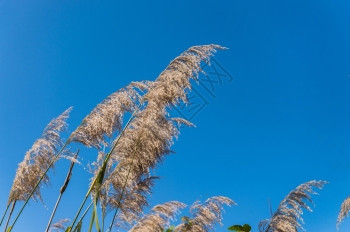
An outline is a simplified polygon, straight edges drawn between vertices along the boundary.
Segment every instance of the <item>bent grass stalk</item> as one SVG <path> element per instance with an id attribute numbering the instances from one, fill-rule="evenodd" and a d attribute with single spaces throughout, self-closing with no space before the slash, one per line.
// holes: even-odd
<path id="1" fill-rule="evenodd" d="M 46 232 L 48 232 L 53 219 L 59 204 L 62 197 L 70 181 L 72 174 L 72 172 L 75 162 L 73 161 L 72 160 L 66 177 L 64 183 L 60 189 L 60 193 L 57 200 L 51 215 L 46 229 Z M 79 148 L 74 157 L 74 158 L 78 158 L 77 157 L 79 153 Z"/>

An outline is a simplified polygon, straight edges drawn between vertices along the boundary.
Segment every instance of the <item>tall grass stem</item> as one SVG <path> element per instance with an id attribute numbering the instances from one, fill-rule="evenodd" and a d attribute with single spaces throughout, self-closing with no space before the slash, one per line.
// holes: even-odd
<path id="1" fill-rule="evenodd" d="M 93 204 L 93 203 L 92 201 L 84 212 L 80 219 L 79 219 L 78 223 L 83 220 L 89 210 Z"/>
<path id="2" fill-rule="evenodd" d="M 16 203 L 16 202 L 15 200 L 12 204 L 12 206 L 7 220 L 4 231 L 5 232 L 7 231 L 7 229 L 10 219 L 15 207 Z"/>
<path id="3" fill-rule="evenodd" d="M 7 205 L 6 209 L 4 213 L 0 222 L 0 226 L 1 226 L 4 219 L 11 204 L 11 203 L 10 201 Z"/>
<path id="4" fill-rule="evenodd" d="M 48 232 L 53 219 L 59 204 L 62 197 L 70 181 L 72 174 L 72 172 L 75 162 L 73 161 L 72 160 L 66 177 L 64 183 L 60 189 L 60 193 L 57 200 L 54 208 L 50 217 L 46 230 L 46 232 Z M 78 150 L 75 155 L 74 158 L 76 159 L 79 153 L 79 150 Z"/>

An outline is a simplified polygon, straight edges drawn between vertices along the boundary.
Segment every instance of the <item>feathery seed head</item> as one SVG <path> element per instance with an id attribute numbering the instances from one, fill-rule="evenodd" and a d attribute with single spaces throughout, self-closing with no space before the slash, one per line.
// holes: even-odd
<path id="1" fill-rule="evenodd" d="M 147 93 L 141 97 L 137 96 L 138 101 L 143 105 L 133 113 L 133 119 L 122 135 L 114 141 L 114 148 L 107 166 L 106 173 L 103 185 L 98 190 L 104 198 L 102 206 L 108 208 L 120 208 L 121 213 L 118 217 L 128 223 L 132 223 L 142 211 L 142 207 L 148 204 L 145 194 L 149 193 L 153 180 L 149 182 L 150 170 L 155 168 L 163 159 L 165 155 L 171 153 L 171 146 L 173 143 L 173 138 L 177 138 L 179 131 L 179 126 L 183 124 L 193 126 L 190 122 L 180 118 L 171 118 L 167 110 L 169 106 L 174 106 L 181 101 L 187 102 L 187 90 L 191 89 L 190 79 L 196 79 L 201 70 L 200 65 L 202 61 L 208 62 L 210 56 L 214 53 L 216 49 L 222 49 L 222 47 L 215 45 L 205 45 L 192 47 L 173 60 L 154 82 L 148 84 L 142 88 L 147 90 Z M 116 104 L 109 104 L 109 99 L 98 105 L 95 109 L 84 121 L 82 125 L 74 134 L 82 134 L 78 141 L 90 146 L 98 147 L 98 144 L 104 144 L 103 135 L 111 135 L 112 129 L 108 130 L 102 128 L 114 128 L 116 123 L 119 127 L 122 125 L 121 120 L 117 121 L 105 123 L 104 117 L 110 118 L 110 115 L 120 115 L 121 110 L 117 110 Z M 112 105 L 114 110 L 113 112 L 106 109 L 107 105 Z M 122 195 L 121 189 L 125 189 L 125 199 Z M 140 191 L 139 187 L 142 182 L 143 191 Z M 120 198 L 122 198 L 122 204 L 118 203 Z M 129 110 L 135 109 L 134 104 Z M 116 102 L 120 103 L 119 98 Z M 139 89 L 143 86 L 137 86 Z M 114 118 L 120 118 L 120 116 Z"/>
<path id="2" fill-rule="evenodd" d="M 164 228 L 168 226 L 169 226 L 170 221 L 174 219 L 174 217 L 179 211 L 179 209 L 186 207 L 186 205 L 180 202 L 176 201 L 171 201 L 166 203 L 158 205 L 157 205 L 151 209 L 151 213 L 142 217 L 142 219 L 128 232 L 163 232 Z"/>
<path id="3" fill-rule="evenodd" d="M 340 212 L 339 212 L 337 220 L 337 225 L 336 223 L 337 228 L 338 230 L 341 223 L 344 219 L 345 218 L 348 216 L 350 209 L 350 197 L 347 197 L 343 202 L 341 206 Z"/>
<path id="4" fill-rule="evenodd" d="M 300 223 L 303 223 L 303 220 L 301 216 L 303 213 L 303 209 L 310 211 L 312 211 L 311 207 L 306 202 L 312 203 L 311 194 L 318 194 L 312 189 L 315 188 L 322 189 L 327 182 L 325 181 L 319 181 L 313 180 L 300 185 L 295 189 L 288 194 L 282 201 L 279 206 L 277 210 L 272 217 L 268 222 L 266 221 L 259 224 L 259 230 L 265 232 L 297 232 L 299 229 L 304 230 Z"/>
<path id="5" fill-rule="evenodd" d="M 62 219 L 58 221 L 51 225 L 50 230 L 49 228 L 49 232 L 60 231 L 65 231 L 67 226 L 67 223 L 71 222 L 70 221 L 70 219 Z"/>
<path id="6" fill-rule="evenodd" d="M 62 147 L 62 141 L 59 134 L 67 127 L 66 120 L 69 116 L 72 107 L 71 107 L 65 111 L 58 117 L 52 120 L 45 128 L 41 138 L 37 139 L 34 143 L 31 149 L 26 152 L 24 159 L 19 165 L 16 174 L 12 187 L 10 191 L 9 202 L 21 200 L 26 200 L 29 195 L 32 191 L 42 175 L 48 167 L 52 161 L 58 150 L 61 145 Z M 34 199 L 41 199 L 40 188 L 37 188 L 33 195 Z M 48 175 L 45 175 L 43 181 L 45 184 L 49 181 Z"/>
<path id="7" fill-rule="evenodd" d="M 216 196 L 208 199 L 203 203 L 197 201 L 190 207 L 190 211 L 192 215 L 192 218 L 187 218 L 185 222 L 175 227 L 174 232 L 183 232 L 187 231 L 196 232 L 207 232 L 211 231 L 216 223 L 221 224 L 222 218 L 223 209 L 223 205 L 231 206 L 237 204 L 229 198 L 221 196 Z"/>
<path id="8" fill-rule="evenodd" d="M 176 105 L 180 100 L 186 102 L 187 102 L 187 95 L 186 90 L 191 89 L 190 79 L 197 80 L 198 75 L 201 70 L 200 65 L 202 61 L 209 62 L 209 59 L 217 49 L 225 49 L 218 45 L 204 45 L 202 46 L 194 46 L 190 48 L 172 61 L 170 63 L 166 69 L 161 73 L 154 83 L 151 90 L 146 94 L 145 99 L 148 100 L 154 100 L 157 104 L 165 106 L 172 105 Z"/>
<path id="9" fill-rule="evenodd" d="M 150 83 L 145 81 L 146 82 L 133 82 L 127 86 L 112 94 L 94 108 L 90 114 L 84 118 L 81 124 L 71 135 L 70 140 L 74 142 L 79 142 L 89 147 L 93 146 L 99 149 L 101 145 L 108 145 L 105 141 L 105 136 L 109 137 L 116 131 L 120 131 L 122 127 L 124 113 L 134 111 L 140 99 L 140 95 L 138 90 L 142 91 L 148 89 Z"/>
<path id="10" fill-rule="evenodd" d="M 108 204 L 113 210 L 119 206 L 119 211 L 117 223 L 115 226 L 126 227 L 135 223 L 135 222 L 140 220 L 140 214 L 142 213 L 145 206 L 148 206 L 147 195 L 151 193 L 151 189 L 154 184 L 154 181 L 159 177 L 150 176 L 152 177 L 145 177 L 137 181 L 127 181 L 127 185 L 123 193 L 122 188 L 125 182 L 123 184 L 122 180 L 118 184 L 115 180 L 113 187 L 113 194 L 108 197 Z"/>

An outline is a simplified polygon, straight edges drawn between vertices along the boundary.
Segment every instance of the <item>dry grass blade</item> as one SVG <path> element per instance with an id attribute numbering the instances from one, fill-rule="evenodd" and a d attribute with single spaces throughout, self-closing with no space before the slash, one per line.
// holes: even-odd
<path id="1" fill-rule="evenodd" d="M 261 222 L 259 226 L 259 230 L 265 232 L 297 232 L 299 229 L 304 230 L 300 223 L 303 223 L 303 220 L 301 216 L 303 213 L 303 208 L 309 211 L 313 211 L 312 210 L 308 203 L 313 203 L 311 196 L 313 194 L 318 194 L 312 189 L 315 188 L 322 189 L 327 182 L 325 181 L 317 181 L 313 180 L 300 185 L 286 196 L 280 204 L 277 210 L 269 221 L 265 221 Z"/>

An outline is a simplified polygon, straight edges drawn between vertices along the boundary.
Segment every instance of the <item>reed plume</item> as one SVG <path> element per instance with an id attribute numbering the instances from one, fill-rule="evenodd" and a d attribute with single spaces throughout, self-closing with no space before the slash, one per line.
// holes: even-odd
<path id="1" fill-rule="evenodd" d="M 127 86 L 115 92 L 110 95 L 93 109 L 91 113 L 84 118 L 80 126 L 74 131 L 70 137 L 70 141 L 82 143 L 88 147 L 95 147 L 99 149 L 102 145 L 106 146 L 105 136 L 110 137 L 115 131 L 119 131 L 122 129 L 123 117 L 125 113 L 133 111 L 136 107 L 140 98 L 139 92 L 148 89 L 148 82 L 133 82 Z"/>
<path id="2" fill-rule="evenodd" d="M 306 202 L 312 203 L 311 194 L 318 194 L 312 188 L 322 189 L 327 182 L 325 181 L 319 181 L 313 180 L 300 185 L 292 191 L 283 199 L 278 208 L 270 220 L 264 220 L 259 223 L 259 231 L 264 232 L 296 232 L 305 229 L 300 225 L 303 223 L 303 219 L 301 216 L 303 213 L 303 209 L 313 212 L 311 208 Z"/>
<path id="3" fill-rule="evenodd" d="M 62 219 L 58 221 L 51 225 L 50 228 L 49 232 L 65 231 L 66 227 L 67 227 L 67 223 L 71 222 L 70 221 L 69 219 Z"/>
<path id="4" fill-rule="evenodd" d="M 168 226 L 169 226 L 170 221 L 173 220 L 176 215 L 179 211 L 179 209 L 186 207 L 186 205 L 180 202 L 176 201 L 171 201 L 166 203 L 158 205 L 157 205 L 151 209 L 151 213 L 142 217 L 142 219 L 134 226 L 132 228 L 129 232 L 163 232 L 164 228 Z"/>
<path id="5" fill-rule="evenodd" d="M 350 209 L 350 197 L 348 197 L 342 202 L 340 211 L 338 215 L 336 227 L 337 227 L 338 230 L 339 228 L 339 227 L 342 221 L 348 216 Z"/>
<path id="6" fill-rule="evenodd" d="M 218 45 L 212 45 L 194 46 L 190 48 L 174 59 L 168 66 L 159 76 L 154 83 L 151 90 L 146 95 L 145 99 L 154 102 L 158 104 L 160 108 L 171 105 L 176 105 L 181 100 L 187 103 L 187 90 L 191 90 L 191 85 L 190 80 L 193 79 L 197 81 L 198 75 L 201 71 L 200 65 L 202 61 L 209 63 L 209 59 L 217 49 L 226 49 Z"/>
<path id="7" fill-rule="evenodd" d="M 72 229 L 82 208 L 86 201 L 89 194 L 93 194 L 95 203 L 102 197 L 102 209 L 115 208 L 116 212 L 112 221 L 112 225 L 119 209 L 124 205 L 123 198 L 125 193 L 132 193 L 138 183 L 154 183 L 146 180 L 150 177 L 150 169 L 155 168 L 165 155 L 170 153 L 173 137 L 178 136 L 178 127 L 182 124 L 192 125 L 184 119 L 170 118 L 166 108 L 176 105 L 181 101 L 187 102 L 187 91 L 191 88 L 190 79 L 196 79 L 201 69 L 200 65 L 201 61 L 209 62 L 209 57 L 218 49 L 224 49 L 217 45 L 205 45 L 192 47 L 173 60 L 154 82 L 144 82 L 133 84 L 127 90 L 123 89 L 105 100 L 92 111 L 72 135 L 70 140 L 83 143 L 88 146 L 93 146 L 98 148 L 102 145 L 106 145 L 105 136 L 111 136 L 114 130 L 121 129 L 123 113 L 132 111 L 131 117 L 112 144 L 110 152 L 105 155 L 103 161 L 99 160 L 96 170 L 89 189 L 69 229 Z M 134 88 L 147 91 L 141 99 L 138 91 L 133 92 Z M 131 210 L 134 214 L 133 218 L 137 218 L 142 211 L 141 207 L 139 211 Z M 120 194 L 116 194 L 119 190 L 114 186 L 122 187 Z M 126 166 L 123 164 L 131 164 L 126 168 L 117 166 Z M 115 120 L 110 120 L 111 116 Z"/>
<path id="8" fill-rule="evenodd" d="M 26 152 L 24 159 L 19 165 L 13 183 L 8 200 L 9 202 L 20 201 L 26 201 L 42 176 L 54 158 L 56 153 L 63 144 L 60 135 L 60 133 L 66 129 L 67 125 L 66 121 L 72 108 L 69 108 L 59 116 L 51 121 L 46 127 L 41 137 L 35 141 L 31 149 Z M 31 196 L 36 200 L 42 200 L 40 189 L 40 187 L 35 189 L 34 194 Z M 49 178 L 46 173 L 41 184 L 49 182 Z"/>
<path id="9" fill-rule="evenodd" d="M 118 208 L 119 212 L 116 216 L 116 224 L 113 226 L 127 228 L 134 223 L 140 219 L 140 215 L 143 211 L 144 207 L 149 205 L 147 200 L 147 196 L 151 193 L 151 188 L 152 188 L 157 177 L 153 176 L 147 177 L 137 181 L 131 181 L 125 186 L 121 177 L 120 182 L 114 182 L 113 189 L 117 190 L 109 192 L 108 201 L 109 211 Z M 102 200 L 102 207 L 104 207 L 103 204 L 104 202 Z"/>
<path id="10" fill-rule="evenodd" d="M 230 206 L 236 203 L 229 198 L 221 196 L 216 196 L 208 199 L 203 203 L 196 201 L 190 208 L 191 217 L 184 217 L 183 220 L 184 222 L 175 227 L 174 232 L 183 232 L 187 231 L 194 232 L 208 232 L 214 230 L 213 226 L 217 223 L 220 224 L 222 220 L 223 206 L 224 205 Z"/>
<path id="11" fill-rule="evenodd" d="M 184 119 L 170 117 L 168 110 L 178 104 L 180 101 L 187 102 L 187 93 L 191 88 L 190 79 L 196 80 L 198 75 L 201 70 L 200 65 L 202 61 L 208 62 L 210 56 L 214 53 L 216 49 L 224 49 L 217 45 L 205 45 L 192 47 L 173 60 L 154 82 L 148 82 L 149 90 L 142 98 L 142 106 L 133 115 L 134 117 L 129 127 L 125 129 L 123 135 L 114 141 L 110 159 L 108 163 L 108 167 L 103 185 L 98 191 L 104 192 L 105 197 L 113 199 L 103 201 L 110 205 L 105 207 L 120 209 L 118 208 L 126 205 L 122 198 L 124 193 L 131 192 L 136 183 L 149 183 L 144 181 L 150 176 L 150 170 L 154 169 L 163 159 L 165 155 L 172 153 L 170 148 L 173 143 L 173 138 L 177 138 L 179 131 L 179 127 L 183 124 L 190 126 L 193 125 Z M 143 211 L 141 206 L 138 211 L 132 210 L 135 214 L 134 218 Z M 123 190 L 120 194 L 108 194 L 109 192 L 118 193 L 121 186 Z M 115 201 L 119 204 L 110 204 Z M 115 166 L 117 164 L 117 168 L 111 168 Z M 94 180 L 98 173 L 96 172 Z"/>
<path id="12" fill-rule="evenodd" d="M 139 177 L 139 173 L 133 167 L 133 160 L 129 160 L 125 159 L 119 163 L 113 172 L 109 173 L 108 169 L 107 172 L 108 179 L 114 179 L 113 183 L 109 181 L 104 181 L 101 187 L 94 188 L 93 193 L 94 198 L 97 190 L 99 199 L 103 213 L 108 213 L 114 209 L 118 208 L 120 212 L 118 214 L 116 226 L 126 228 L 141 218 L 139 216 L 145 206 L 148 206 L 148 202 L 146 198 L 151 192 L 151 188 L 154 184 L 154 181 L 159 177 L 153 176 L 147 176 Z M 104 154 L 100 152 L 97 160 L 103 160 Z M 92 180 L 98 175 L 98 168 L 95 171 L 95 176 Z"/>

